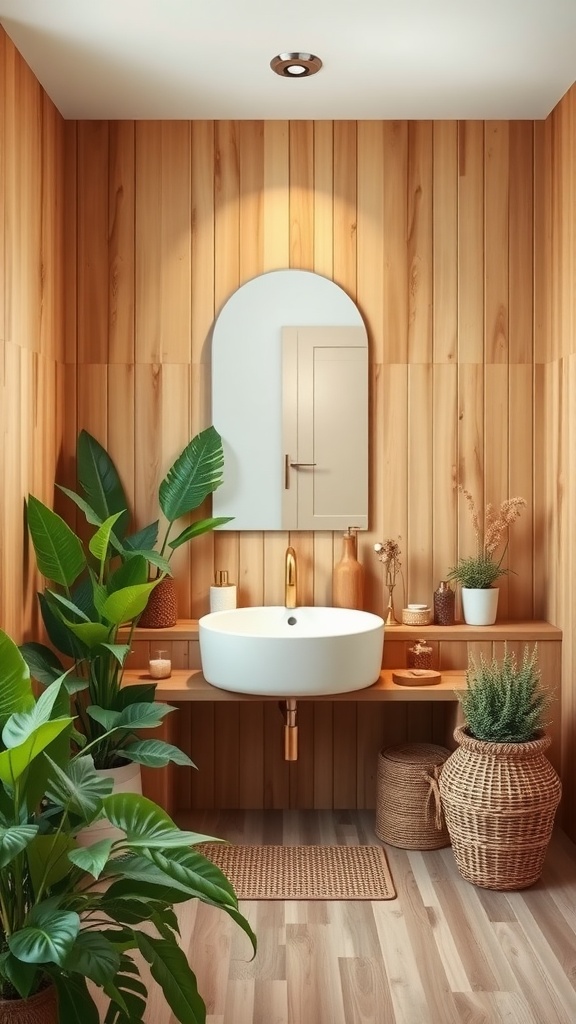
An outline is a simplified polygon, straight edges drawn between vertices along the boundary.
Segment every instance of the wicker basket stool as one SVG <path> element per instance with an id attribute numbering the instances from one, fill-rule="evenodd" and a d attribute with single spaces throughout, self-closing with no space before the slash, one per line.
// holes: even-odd
<path id="1" fill-rule="evenodd" d="M 438 776 L 442 765 L 450 755 L 450 751 L 442 746 L 428 743 L 411 743 L 387 748 L 379 754 L 377 780 L 376 835 L 385 842 L 404 849 L 436 849 L 450 845 L 450 840 L 441 811 L 438 787 Z"/>

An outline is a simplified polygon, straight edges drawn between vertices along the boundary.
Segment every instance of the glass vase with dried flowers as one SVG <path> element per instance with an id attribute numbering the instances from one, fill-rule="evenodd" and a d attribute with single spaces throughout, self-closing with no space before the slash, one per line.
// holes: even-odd
<path id="1" fill-rule="evenodd" d="M 398 542 L 391 539 L 388 539 L 383 542 L 378 542 L 373 546 L 378 558 L 384 566 L 385 585 L 388 589 L 388 598 L 385 621 L 385 626 L 394 626 L 400 624 L 396 618 L 394 610 L 393 593 L 397 580 L 398 574 L 402 579 L 401 562 L 400 557 L 401 553 Z"/>
<path id="2" fill-rule="evenodd" d="M 448 571 L 447 578 L 460 584 L 462 597 L 464 617 L 467 623 L 476 625 L 491 624 L 495 621 L 497 604 L 498 589 L 493 586 L 496 580 L 512 571 L 502 564 L 508 545 L 508 529 L 516 520 L 527 503 L 523 497 L 516 497 L 505 499 L 497 510 L 490 502 L 486 505 L 482 523 L 472 494 L 460 484 L 459 489 L 466 500 L 470 511 L 477 544 L 476 555 L 463 557 Z M 492 591 L 489 600 L 491 610 L 489 619 L 475 620 L 476 612 L 467 612 L 468 593 L 472 591 Z M 503 549 L 498 557 L 499 548 Z"/>

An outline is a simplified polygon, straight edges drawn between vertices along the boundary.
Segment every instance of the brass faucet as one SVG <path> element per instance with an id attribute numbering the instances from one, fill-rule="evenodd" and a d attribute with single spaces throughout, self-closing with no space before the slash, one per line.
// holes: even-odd
<path id="1" fill-rule="evenodd" d="M 297 571 L 296 554 L 294 548 L 290 546 L 286 549 L 285 562 L 285 607 L 289 609 L 295 609 L 297 606 Z"/>

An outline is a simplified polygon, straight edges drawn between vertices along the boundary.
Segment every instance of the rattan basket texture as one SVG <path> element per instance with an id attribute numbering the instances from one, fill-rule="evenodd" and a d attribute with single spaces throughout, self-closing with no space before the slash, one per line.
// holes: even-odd
<path id="1" fill-rule="evenodd" d="M 478 740 L 468 734 L 464 727 L 457 727 L 454 736 L 459 746 L 442 767 L 439 783 L 442 804 L 457 866 L 463 878 L 478 886 L 500 890 L 513 890 L 527 888 L 540 877 L 561 793 L 561 784 L 556 772 L 544 754 L 551 741 L 547 735 L 525 743 L 497 743 Z"/>
<path id="2" fill-rule="evenodd" d="M 58 1024 L 58 1011 L 55 987 L 51 986 L 25 1000 L 0 1000 L 0 1024 Z"/>
<path id="3" fill-rule="evenodd" d="M 140 617 L 138 625 L 143 628 L 159 629 L 168 628 L 175 625 L 177 621 L 177 598 L 175 582 L 172 577 L 165 577 L 154 589 L 151 593 L 146 606 Z"/>
<path id="4" fill-rule="evenodd" d="M 438 787 L 438 777 L 441 767 L 451 753 L 448 749 L 435 744 L 423 743 L 414 743 L 390 747 L 379 753 L 377 779 L 376 835 L 385 842 L 404 849 L 436 849 L 450 845 L 450 838 L 442 815 Z"/>

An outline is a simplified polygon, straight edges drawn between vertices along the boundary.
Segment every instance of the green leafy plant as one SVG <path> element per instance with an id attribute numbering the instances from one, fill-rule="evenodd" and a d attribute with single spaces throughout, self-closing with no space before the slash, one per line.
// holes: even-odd
<path id="1" fill-rule="evenodd" d="M 59 654 L 74 665 L 64 682 L 83 732 L 76 734 L 79 745 L 85 742 L 98 768 L 113 768 L 131 761 L 152 767 L 174 763 L 192 765 L 191 760 L 178 748 L 157 739 L 143 740 L 136 735 L 140 730 L 155 729 L 174 708 L 155 701 L 155 684 L 121 687 L 134 626 L 158 580 L 148 581 L 148 560 L 140 553 L 132 553 L 122 562 L 111 542 L 113 528 L 120 513 L 111 514 L 93 533 L 85 545 L 64 520 L 32 494 L 27 500 L 27 522 L 39 570 L 48 583 L 39 597 L 41 613 L 51 647 L 35 642 L 22 644 L 22 653 L 34 676 L 41 684 L 50 686 L 64 674 L 66 668 Z M 127 643 L 118 643 L 118 631 L 122 626 L 130 629 Z"/>
<path id="2" fill-rule="evenodd" d="M 159 541 L 159 519 L 134 533 L 129 533 L 130 520 L 127 497 L 114 462 L 104 447 L 88 431 L 81 431 L 77 440 L 77 456 L 78 478 L 83 495 L 63 487 L 59 488 L 70 497 L 84 513 L 89 523 L 99 526 L 111 516 L 116 516 L 110 542 L 124 559 L 136 551 L 141 552 L 148 562 L 156 567 L 157 573 L 171 574 L 170 560 L 175 550 L 196 537 L 230 521 L 232 517 L 207 517 L 188 524 L 170 540 L 175 523 L 199 508 L 206 498 L 220 486 L 223 479 L 224 457 L 221 437 L 212 425 L 193 437 L 176 459 L 159 485 L 158 498 L 165 525 Z"/>
<path id="3" fill-rule="evenodd" d="M 507 548 L 507 530 L 520 514 L 522 508 L 526 506 L 525 498 L 517 497 L 506 499 L 497 511 L 491 503 L 486 505 L 482 524 L 473 498 L 470 492 L 460 485 L 459 489 L 466 499 L 471 515 L 477 543 L 476 555 L 461 558 L 448 572 L 447 578 L 456 582 L 467 589 L 486 589 L 491 587 L 498 579 L 511 571 L 502 564 Z M 497 551 L 506 537 L 504 546 L 499 558 L 495 557 Z"/>
<path id="4" fill-rule="evenodd" d="M 552 701 L 552 697 L 542 688 L 536 645 L 531 652 L 526 645 L 520 666 L 515 655 L 506 648 L 501 662 L 494 658 L 489 662 L 481 656 L 477 664 L 471 655 L 467 678 L 467 690 L 458 695 L 469 732 L 476 738 L 490 742 L 519 743 L 533 739 L 545 726 L 544 716 Z"/>
<path id="5" fill-rule="evenodd" d="M 104 1024 L 141 1024 L 148 996 L 134 953 L 147 961 L 153 981 L 158 984 L 175 1018 L 183 1024 L 204 1024 L 206 1013 L 193 970 L 180 947 L 175 904 L 194 898 L 223 910 L 241 927 L 256 950 L 256 938 L 241 912 L 232 886 L 220 870 L 193 847 L 211 838 L 182 830 L 152 801 L 134 794 L 110 794 L 111 781 L 96 774 L 92 757 L 84 751 L 71 755 L 72 718 L 65 712 L 68 704 L 64 676 L 34 699 L 28 666 L 13 641 L 0 630 L 0 996 L 5 999 L 26 999 L 50 983 L 56 987 L 60 1021 L 99 1024 L 100 1016 L 88 980 L 108 998 Z M 103 839 L 87 847 L 78 846 L 78 832 L 102 816 L 121 832 L 119 840 Z"/>

